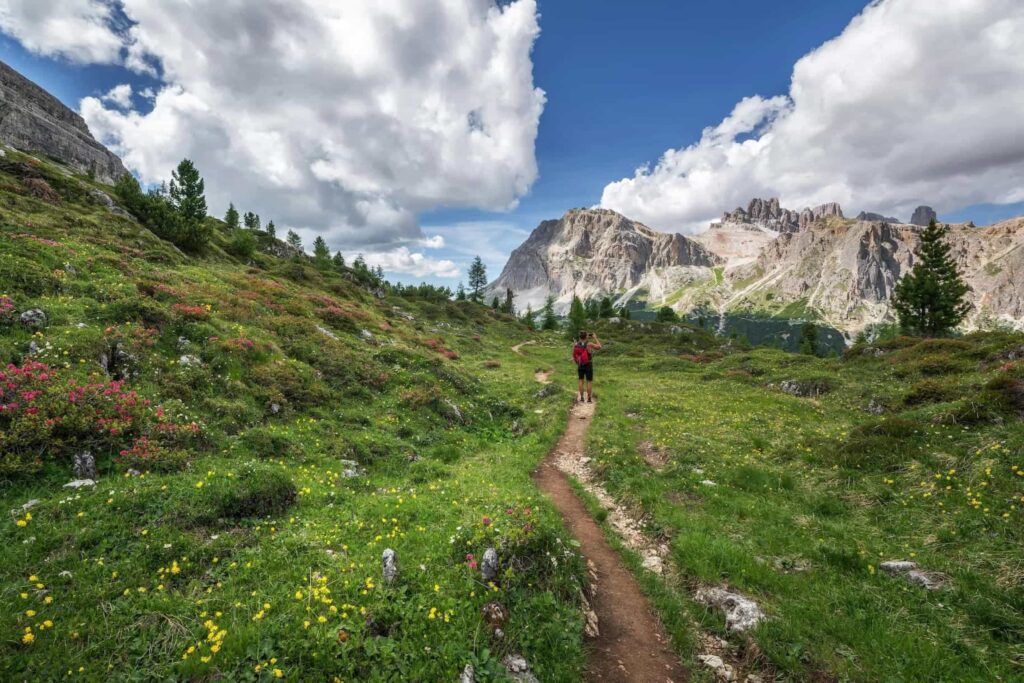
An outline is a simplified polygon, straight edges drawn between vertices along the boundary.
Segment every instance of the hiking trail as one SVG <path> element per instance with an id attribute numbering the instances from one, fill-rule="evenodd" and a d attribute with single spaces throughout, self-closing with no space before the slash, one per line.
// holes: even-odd
<path id="1" fill-rule="evenodd" d="M 592 623 L 592 614 L 587 614 L 589 649 L 585 675 L 587 681 L 623 683 L 676 683 L 689 679 L 678 657 L 672 650 L 664 628 L 624 562 L 607 541 L 601 528 L 571 488 L 568 472 L 584 457 L 586 436 L 594 413 L 594 404 L 576 402 L 572 407 L 567 427 L 554 449 L 534 473 L 533 478 L 539 489 L 550 497 L 573 536 L 580 542 L 591 576 L 591 607 L 596 616 L 596 624 Z"/>
<path id="2" fill-rule="evenodd" d="M 523 346 L 528 345 L 535 344 L 537 340 L 529 340 L 513 346 L 511 348 L 512 352 L 517 354 L 522 355 L 521 350 Z"/>

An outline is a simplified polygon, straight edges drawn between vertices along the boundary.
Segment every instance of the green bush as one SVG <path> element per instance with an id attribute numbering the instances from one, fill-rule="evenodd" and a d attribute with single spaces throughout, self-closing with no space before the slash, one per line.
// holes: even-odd
<path id="1" fill-rule="evenodd" d="M 922 433 L 921 425 L 916 422 L 900 418 L 888 418 L 861 425 L 851 430 L 844 444 L 828 457 L 837 464 L 845 468 L 890 471 L 897 469 L 914 457 L 911 450 L 916 444 L 915 438 Z"/>
<path id="2" fill-rule="evenodd" d="M 297 489 L 291 479 L 278 467 L 259 463 L 244 463 L 236 473 L 208 477 L 202 480 L 202 486 L 194 488 L 193 499 L 185 512 L 188 521 L 198 524 L 211 524 L 224 520 L 235 521 L 247 518 L 274 516 L 282 513 L 294 504 L 297 497 Z"/>
<path id="3" fill-rule="evenodd" d="M 953 400 L 963 393 L 963 388 L 933 380 L 923 380 L 913 385 L 903 399 L 904 404 L 911 406 L 934 403 L 941 403 Z"/>
<path id="4" fill-rule="evenodd" d="M 288 458 L 294 456 L 294 445 L 290 437 L 286 434 L 276 430 L 272 427 L 257 427 L 245 431 L 239 438 L 240 445 L 247 449 L 254 456 L 265 459 L 272 458 Z"/>

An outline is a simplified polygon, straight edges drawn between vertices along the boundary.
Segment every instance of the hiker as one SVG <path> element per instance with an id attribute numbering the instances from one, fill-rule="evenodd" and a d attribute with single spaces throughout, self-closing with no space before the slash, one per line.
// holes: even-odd
<path id="1" fill-rule="evenodd" d="M 578 339 L 573 348 L 572 357 L 578 368 L 578 374 L 579 402 L 584 401 L 584 383 L 586 379 L 586 399 L 588 403 L 592 402 L 593 392 L 592 388 L 593 380 L 593 352 L 601 349 L 602 345 L 595 334 L 591 335 L 593 341 L 588 341 L 588 332 L 580 331 Z"/>

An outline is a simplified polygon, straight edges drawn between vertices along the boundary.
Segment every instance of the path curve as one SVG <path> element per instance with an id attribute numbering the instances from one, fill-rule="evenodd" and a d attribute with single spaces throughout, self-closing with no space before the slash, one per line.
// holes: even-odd
<path id="1" fill-rule="evenodd" d="M 511 348 L 512 352 L 522 355 L 521 349 L 523 346 L 528 345 L 535 344 L 537 340 L 529 340 L 513 346 Z"/>
<path id="2" fill-rule="evenodd" d="M 600 527 L 571 488 L 567 474 L 559 468 L 558 461 L 583 458 L 585 440 L 594 412 L 594 404 L 574 403 L 567 427 L 555 448 L 534 473 L 533 478 L 538 487 L 549 496 L 573 535 L 579 542 L 596 584 L 591 603 L 597 618 L 598 635 L 591 639 L 586 672 L 586 681 L 617 683 L 678 683 L 689 678 L 673 650 L 663 627 L 633 576 L 618 554 L 608 543 Z"/>

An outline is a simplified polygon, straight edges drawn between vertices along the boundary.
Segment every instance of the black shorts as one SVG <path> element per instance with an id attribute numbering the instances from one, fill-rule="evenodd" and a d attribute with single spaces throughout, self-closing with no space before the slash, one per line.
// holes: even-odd
<path id="1" fill-rule="evenodd" d="M 582 380 L 593 381 L 593 375 L 594 375 L 592 363 L 588 363 L 584 364 L 578 364 L 578 379 Z"/>

